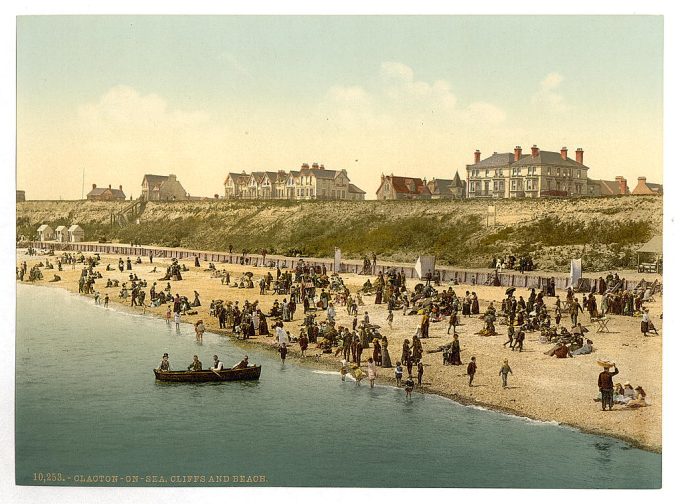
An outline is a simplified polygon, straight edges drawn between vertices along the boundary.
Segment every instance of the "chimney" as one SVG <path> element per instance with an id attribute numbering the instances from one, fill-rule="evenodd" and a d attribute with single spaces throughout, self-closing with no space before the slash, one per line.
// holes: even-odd
<path id="1" fill-rule="evenodd" d="M 579 148 L 576 149 L 576 162 L 580 164 L 583 164 L 583 153 L 584 153 L 583 149 L 579 147 Z"/>
<path id="2" fill-rule="evenodd" d="M 514 150 L 514 161 L 516 161 L 520 160 L 521 156 L 522 150 L 521 146 L 516 146 Z"/>
<path id="3" fill-rule="evenodd" d="M 477 149 L 474 153 L 474 164 L 476 164 L 480 163 L 481 156 L 481 152 Z"/>
<path id="4" fill-rule="evenodd" d="M 320 164 L 319 167 L 320 170 L 324 170 L 325 169 L 324 164 Z"/>
<path id="5" fill-rule="evenodd" d="M 638 177 L 638 182 L 646 182 L 646 178 L 645 176 L 642 176 Z"/>
<path id="6" fill-rule="evenodd" d="M 119 185 L 119 190 L 122 191 L 122 185 Z"/>
<path id="7" fill-rule="evenodd" d="M 539 148 L 535 145 L 533 145 L 531 149 L 532 153 L 531 155 L 533 159 L 534 158 L 538 157 L 539 153 Z"/>
<path id="8" fill-rule="evenodd" d="M 319 164 L 315 162 L 312 165 L 312 169 L 319 169 Z"/>
<path id="9" fill-rule="evenodd" d="M 567 147 L 565 146 L 566 147 L 562 147 L 561 152 L 560 150 L 561 157 L 563 160 L 567 160 Z"/>
<path id="10" fill-rule="evenodd" d="M 111 189 L 111 184 L 110 185 L 109 183 L 108 188 Z"/>
<path id="11" fill-rule="evenodd" d="M 96 184 L 93 183 L 92 185 L 92 189 L 96 189 Z"/>
<path id="12" fill-rule="evenodd" d="M 176 175 L 172 174 L 168 175 L 168 180 L 173 181 L 177 180 L 176 179 Z"/>

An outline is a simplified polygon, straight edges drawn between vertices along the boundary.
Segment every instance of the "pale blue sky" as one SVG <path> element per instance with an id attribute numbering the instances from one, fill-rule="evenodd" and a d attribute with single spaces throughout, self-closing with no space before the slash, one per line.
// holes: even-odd
<path id="1" fill-rule="evenodd" d="M 424 176 L 450 177 L 456 169 L 463 171 L 477 147 L 485 155 L 535 143 L 545 150 L 584 147 L 593 179 L 626 175 L 632 188 L 639 174 L 661 182 L 662 173 L 663 20 L 662 16 L 477 16 L 348 17 L 106 16 L 42 17 L 18 17 L 17 68 L 18 185 L 34 198 L 80 197 L 80 177 L 70 177 L 86 168 L 86 182 L 124 184 L 136 197 L 143 173 L 175 171 L 193 195 L 221 192 L 225 172 L 244 169 L 293 169 L 303 162 L 323 161 L 330 168 L 347 168 L 351 178 L 372 195 L 381 171 Z M 141 138 L 119 136 L 102 117 L 105 97 L 118 104 L 122 85 L 126 104 L 147 103 L 150 96 L 162 101 L 160 119 L 150 118 L 159 140 L 148 148 L 159 152 L 157 165 L 148 151 L 140 163 Z M 176 121 L 193 132 L 203 129 L 201 155 L 192 151 L 191 136 L 181 135 L 164 145 Z M 440 112 L 441 99 L 454 101 L 449 115 Z M 63 175 L 47 188 L 43 182 L 47 173 Z M 84 134 L 82 107 L 96 108 L 90 114 Z M 137 131 L 139 118 L 126 117 L 130 131 Z M 367 106 L 361 107 L 346 102 L 357 95 Z M 111 169 L 115 158 L 116 174 L 103 176 L 101 172 Z M 199 118 L 186 123 L 184 115 L 200 114 Z M 390 84 L 397 74 L 399 90 Z"/>

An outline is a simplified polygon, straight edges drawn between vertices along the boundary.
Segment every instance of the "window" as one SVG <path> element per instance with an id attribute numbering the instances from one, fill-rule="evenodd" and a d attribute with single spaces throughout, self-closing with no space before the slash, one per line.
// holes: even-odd
<path id="1" fill-rule="evenodd" d="M 485 171 L 485 177 L 488 177 L 489 175 L 489 171 L 487 168 Z"/>
<path id="2" fill-rule="evenodd" d="M 547 167 L 547 175 L 551 175 L 551 167 Z"/>
<path id="3" fill-rule="evenodd" d="M 513 190 L 513 191 L 517 190 L 517 180 L 511 180 L 511 190 Z"/>

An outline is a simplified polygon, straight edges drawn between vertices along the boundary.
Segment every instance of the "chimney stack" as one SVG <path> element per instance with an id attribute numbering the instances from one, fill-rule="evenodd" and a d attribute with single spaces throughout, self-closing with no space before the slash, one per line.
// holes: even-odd
<path id="1" fill-rule="evenodd" d="M 618 184 L 619 190 L 619 194 L 623 195 L 628 194 L 627 180 L 622 176 L 617 176 L 616 175 L 615 180 Z"/>
<path id="2" fill-rule="evenodd" d="M 474 164 L 476 164 L 480 163 L 481 156 L 481 152 L 477 149 L 474 153 Z"/>
<path id="3" fill-rule="evenodd" d="M 576 162 L 580 164 L 583 164 L 583 156 L 584 152 L 582 148 L 580 148 L 580 147 L 576 149 Z"/>
<path id="4" fill-rule="evenodd" d="M 119 190 L 122 191 L 122 185 L 119 185 Z"/>
<path id="5" fill-rule="evenodd" d="M 521 146 L 516 146 L 514 150 L 514 161 L 516 161 L 520 160 L 521 156 L 522 150 Z"/>
<path id="6" fill-rule="evenodd" d="M 533 145 L 531 149 L 532 153 L 532 158 L 534 158 L 538 157 L 539 152 L 539 148 L 535 145 Z"/>
<path id="7" fill-rule="evenodd" d="M 565 146 L 564 148 L 563 146 L 560 152 L 561 154 L 561 158 L 564 160 L 567 160 L 567 147 Z"/>
<path id="8" fill-rule="evenodd" d="M 96 189 L 96 184 L 93 183 L 92 185 L 92 189 Z"/>
<path id="9" fill-rule="evenodd" d="M 108 188 L 111 189 L 111 184 L 110 185 L 109 183 Z"/>

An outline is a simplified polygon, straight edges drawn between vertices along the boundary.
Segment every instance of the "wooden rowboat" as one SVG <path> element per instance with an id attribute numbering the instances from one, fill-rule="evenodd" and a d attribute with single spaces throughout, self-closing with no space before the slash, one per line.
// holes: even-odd
<path id="1" fill-rule="evenodd" d="M 161 371 L 158 369 L 154 369 L 156 379 L 160 381 L 173 382 L 216 382 L 229 381 L 252 380 L 258 380 L 261 372 L 261 365 L 237 369 L 226 369 L 219 371 L 206 370 L 196 371 Z"/>

